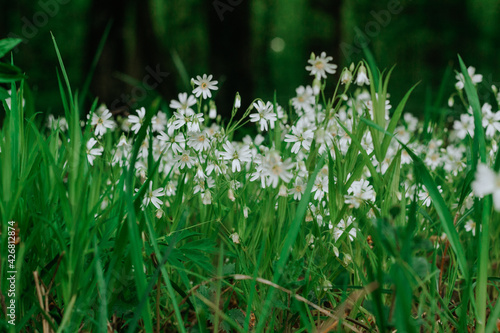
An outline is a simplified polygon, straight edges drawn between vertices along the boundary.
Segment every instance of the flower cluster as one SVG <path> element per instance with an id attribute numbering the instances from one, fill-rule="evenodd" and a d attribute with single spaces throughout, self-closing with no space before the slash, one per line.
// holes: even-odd
<path id="1" fill-rule="evenodd" d="M 178 93 L 178 98 L 170 101 L 168 110 L 155 112 L 143 107 L 124 118 L 115 119 L 105 106 L 98 108 L 88 118 L 92 133 L 86 144 L 87 159 L 91 167 L 98 163 L 120 171 L 130 166 L 133 147 L 138 147 L 138 156 L 133 165 L 137 178 L 137 187 L 146 185 L 142 206 L 146 211 L 153 205 L 158 217 L 182 195 L 182 201 L 197 200 L 202 206 L 219 205 L 226 200 L 240 207 L 245 219 L 251 214 L 258 214 L 262 208 L 261 202 L 270 198 L 285 198 L 292 205 L 303 199 L 309 183 L 310 191 L 306 221 L 315 221 L 323 234 L 308 235 L 308 244 L 314 247 L 314 240 L 329 235 L 336 253 L 340 242 L 352 241 L 362 233 L 358 219 L 361 215 L 370 218 L 383 216 L 390 185 L 393 204 L 401 205 L 416 198 L 422 209 L 432 210 L 432 201 L 428 189 L 416 181 L 409 149 L 422 160 L 431 173 L 443 175 L 437 190 L 462 214 L 473 195 L 458 205 L 459 199 L 447 189 L 467 170 L 468 140 L 475 136 L 474 117 L 470 108 L 453 118 L 445 129 L 432 124 L 425 129 L 421 120 L 409 113 L 404 114 L 393 131 L 394 138 L 385 146 L 383 133 L 365 123 L 369 121 L 388 129 L 393 110 L 389 96 L 370 89 L 371 73 L 363 62 L 342 70 L 339 82 L 344 91 L 327 100 L 323 97 L 328 76 L 336 72 L 337 67 L 324 52 L 320 56 L 312 55 L 305 69 L 314 77 L 312 84 L 298 87 L 287 110 L 274 101 L 253 100 L 239 121 L 231 118 L 227 126 L 218 118 L 213 94 L 219 89 L 212 75 L 204 75 L 192 80 L 193 91 Z M 478 197 L 493 194 L 495 208 L 500 211 L 500 176 L 482 163 L 478 167 L 472 188 Z M 492 104 L 484 103 L 482 107 L 482 125 L 488 142 L 490 163 L 496 155 L 500 129 L 500 112 L 494 110 Z M 255 136 L 247 135 L 240 141 L 234 140 L 236 131 L 245 121 L 255 125 Z M 240 230 L 233 228 L 229 238 L 236 244 L 244 243 L 249 234 L 240 234 Z M 50 118 L 48 127 L 66 130 L 65 120 Z M 233 111 L 233 118 L 243 104 L 240 95 L 236 94 Z M 462 94 L 464 77 L 458 74 L 455 94 Z M 469 67 L 469 74 L 475 84 L 479 84 L 482 77 Z M 143 126 L 147 126 L 145 139 L 136 142 Z M 472 219 L 465 226 L 465 230 L 475 232 Z M 319 160 L 326 161 L 317 173 L 313 172 Z M 155 169 L 158 176 L 147 174 Z M 178 193 L 183 184 L 183 193 Z"/>

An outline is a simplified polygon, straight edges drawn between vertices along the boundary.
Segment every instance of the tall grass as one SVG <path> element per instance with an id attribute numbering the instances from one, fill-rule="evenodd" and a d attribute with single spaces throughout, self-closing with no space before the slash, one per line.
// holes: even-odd
<path id="1" fill-rule="evenodd" d="M 331 96 L 327 80 L 320 80 L 321 91 L 313 96 L 311 124 L 316 128 L 310 148 L 294 153 L 284 137 L 308 115 L 290 104 L 269 131 L 255 130 L 264 136 L 261 143 L 255 136 L 245 139 L 252 152 L 252 160 L 233 173 L 231 162 L 220 157 L 224 143 L 233 142 L 234 135 L 256 111 L 252 101 L 243 111 L 235 107 L 229 122 L 207 117 L 211 104 L 199 97 L 195 106 L 204 117 L 203 130 L 214 129 L 207 151 L 190 150 L 198 159 L 192 168 L 182 168 L 171 161 L 176 155 L 157 147 L 158 137 L 152 120 L 163 112 L 174 121 L 173 110 L 159 110 L 160 98 L 149 104 L 139 132 L 107 131 L 102 137 L 96 136 L 92 116 L 104 112 L 96 99 L 89 110 L 82 109 L 89 85 L 85 85 L 81 94 L 73 90 L 60 52 L 54 39 L 62 109 L 68 129 L 55 122 L 47 129 L 43 114 L 35 113 L 26 77 L 11 61 L 0 66 L 0 82 L 11 90 L 0 88 L 5 116 L 0 133 L 0 213 L 2 221 L 1 254 L 2 300 L 7 300 L 6 289 L 8 221 L 15 221 L 19 239 L 16 248 L 16 327 L 9 324 L 3 315 L 0 324 L 4 331 L 83 332 L 123 332 L 295 331 L 440 332 L 474 330 L 493 333 L 500 313 L 498 302 L 498 261 L 500 254 L 494 231 L 498 228 L 498 213 L 493 210 L 491 197 L 476 198 L 470 190 L 479 161 L 500 170 L 500 158 L 489 153 L 499 136 L 487 137 L 483 131 L 481 103 L 499 104 L 494 95 L 482 102 L 463 62 L 459 59 L 465 87 L 454 94 L 463 104 L 455 110 L 442 106 L 444 89 L 439 91 L 437 101 L 420 121 L 403 115 L 405 106 L 415 86 L 411 87 L 395 108 L 387 109 L 390 75 L 364 63 L 342 69 L 341 74 L 349 72 L 354 78 L 336 85 Z M 277 186 L 250 180 L 260 165 L 260 157 L 291 164 L 292 179 L 279 178 Z M 444 160 L 448 146 L 465 150 L 457 173 L 446 171 L 445 162 L 433 167 L 429 155 L 437 140 L 443 140 L 439 153 Z M 471 106 L 476 128 L 462 141 L 453 139 L 449 117 L 458 118 L 457 110 L 465 113 Z M 213 184 L 195 192 L 198 171 L 207 171 L 211 162 L 222 171 L 212 173 Z M 150 182 L 154 189 L 166 188 L 159 210 L 144 200 L 150 193 Z M 348 201 L 361 180 L 366 181 L 374 195 Z M 95 137 L 104 153 L 89 163 L 87 141 Z M 300 200 L 287 193 L 298 178 L 305 179 Z M 370 85 L 358 86 L 353 82 L 362 65 L 367 71 Z M 19 41 L 0 41 L 0 56 L 5 56 Z M 131 145 L 124 157 L 114 161 L 122 138 Z M 475 236 L 463 227 L 471 220 L 476 221 Z M 323 196 L 318 197 L 317 179 L 325 179 Z M 330 133 L 330 141 L 320 139 L 324 132 Z M 273 112 L 280 110 L 275 101 L 271 103 Z M 446 117 L 432 112 L 446 109 Z M 190 135 L 183 127 L 175 133 Z"/>

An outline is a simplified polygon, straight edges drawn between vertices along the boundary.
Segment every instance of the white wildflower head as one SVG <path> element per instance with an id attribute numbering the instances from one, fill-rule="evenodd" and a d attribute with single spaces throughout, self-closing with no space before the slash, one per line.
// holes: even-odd
<path id="1" fill-rule="evenodd" d="M 470 66 L 467 70 L 468 74 L 470 77 L 473 84 L 475 85 L 478 83 L 482 82 L 483 76 L 480 74 L 475 74 L 475 70 L 476 70 L 474 67 Z M 462 90 L 463 89 L 465 84 L 465 80 L 463 75 L 462 73 L 458 73 L 455 77 L 457 80 L 457 84 L 456 82 L 455 86 L 458 90 Z"/>
<path id="2" fill-rule="evenodd" d="M 309 73 L 317 78 L 327 78 L 326 74 L 335 74 L 337 66 L 336 64 L 330 63 L 333 59 L 331 56 L 326 56 L 326 52 L 322 52 L 320 56 L 315 56 L 314 53 L 311 55 L 311 59 L 308 60 L 309 66 L 305 66 L 307 71 L 311 72 Z"/>
<path id="3" fill-rule="evenodd" d="M 228 237 L 230 237 L 234 244 L 240 244 L 240 238 L 238 234 L 239 233 L 234 232 Z"/>
<path id="4" fill-rule="evenodd" d="M 359 86 L 368 85 L 370 84 L 369 79 L 367 75 L 366 69 L 364 65 L 362 63 L 358 70 L 357 77 L 355 81 L 355 83 Z"/>
<path id="5" fill-rule="evenodd" d="M 221 159 L 231 162 L 232 172 L 240 172 L 242 168 L 242 162 L 251 162 L 251 152 L 247 144 L 243 146 L 239 147 L 228 141 L 222 145 L 225 151 L 221 152 Z"/>
<path id="6" fill-rule="evenodd" d="M 345 196 L 345 203 L 350 205 L 350 206 L 355 208 L 359 208 L 363 203 L 368 201 L 373 202 L 375 201 L 375 193 L 373 188 L 367 180 L 361 179 L 361 180 L 353 182 L 348 190 L 348 195 Z"/>
<path id="7" fill-rule="evenodd" d="M 193 95 L 189 95 L 186 93 L 180 93 L 178 96 L 178 100 L 171 100 L 169 107 L 175 111 L 181 111 L 194 113 L 194 111 L 191 107 L 196 104 L 196 100 L 194 96 Z"/>
<path id="8" fill-rule="evenodd" d="M 260 125 L 260 131 L 268 131 L 269 127 L 274 128 L 274 124 L 277 119 L 277 115 L 273 112 L 273 105 L 270 101 L 265 104 L 260 100 L 253 104 L 258 113 L 250 114 L 250 122 L 258 122 Z"/>
<path id="9" fill-rule="evenodd" d="M 218 89 L 217 85 L 218 81 L 212 81 L 213 76 L 211 75 L 207 76 L 206 74 L 203 74 L 203 77 L 197 76 L 196 80 L 193 79 L 192 81 L 196 86 L 194 90 L 193 89 L 193 94 L 197 97 L 203 96 L 203 99 L 211 98 L 212 97 L 211 90 L 218 90 Z"/>
<path id="10" fill-rule="evenodd" d="M 151 203 L 157 208 L 155 209 L 160 209 L 160 206 L 164 203 L 158 198 L 165 195 L 164 190 L 163 188 L 159 188 L 155 190 L 152 189 L 153 184 L 150 180 L 148 189 L 143 200 L 143 206 L 146 207 Z"/>
<path id="11" fill-rule="evenodd" d="M 137 134 L 142 126 L 143 123 L 145 119 L 146 109 L 143 107 L 135 111 L 139 114 L 137 115 L 131 115 L 128 117 L 128 121 L 132 124 L 131 130 L 135 132 Z"/>
<path id="12" fill-rule="evenodd" d="M 473 220 L 469 220 L 464 226 L 464 229 L 468 232 L 472 232 L 472 235 L 475 236 L 476 232 L 476 224 Z"/>
<path id="13" fill-rule="evenodd" d="M 116 125 L 112 118 L 112 114 L 108 111 L 110 110 L 105 109 L 101 113 L 97 111 L 93 113 L 91 123 L 92 126 L 95 126 L 95 135 L 99 137 L 105 134 L 108 129 L 112 130 L 113 129 L 114 129 Z"/>
<path id="14" fill-rule="evenodd" d="M 87 156 L 87 158 L 90 165 L 93 165 L 94 159 L 95 161 L 96 156 L 101 156 L 104 150 L 102 147 L 100 147 L 94 148 L 94 147 L 97 142 L 94 138 L 90 138 L 88 142 L 86 144 L 87 152 L 86 150 Z"/>
<path id="15" fill-rule="evenodd" d="M 487 195 L 493 194 L 493 198 L 494 206 L 496 211 L 500 211 L 500 174 L 492 170 L 486 165 L 482 163 L 478 165 L 475 175 L 475 179 L 472 184 L 472 188 L 476 196 L 481 198 Z"/>

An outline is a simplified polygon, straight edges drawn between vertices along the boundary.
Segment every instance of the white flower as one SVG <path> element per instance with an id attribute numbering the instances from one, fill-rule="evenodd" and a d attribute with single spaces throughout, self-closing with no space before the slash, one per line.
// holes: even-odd
<path id="1" fill-rule="evenodd" d="M 243 212 L 244 218 L 248 218 L 248 215 L 250 211 L 249 207 L 245 206 L 243 208 Z"/>
<path id="2" fill-rule="evenodd" d="M 248 145 L 245 145 L 240 148 L 235 147 L 232 143 L 228 141 L 222 145 L 226 152 L 221 152 L 221 158 L 228 161 L 232 161 L 232 172 L 241 172 L 241 166 L 242 162 L 251 162 L 251 152 Z"/>
<path id="3" fill-rule="evenodd" d="M 233 233 L 229 236 L 233 242 L 233 243 L 238 244 L 240 244 L 240 240 L 239 235 L 235 232 Z"/>
<path id="4" fill-rule="evenodd" d="M 421 204 L 427 207 L 430 207 L 431 203 L 431 198 L 429 193 L 424 184 L 418 194 L 419 200 L 421 200 L 424 202 Z M 438 190 L 441 194 L 442 190 L 441 186 L 438 186 Z"/>
<path id="5" fill-rule="evenodd" d="M 165 113 L 161 111 L 158 111 L 157 115 L 153 116 L 152 121 L 152 125 L 153 131 L 157 132 L 164 131 L 167 124 L 167 117 Z"/>
<path id="6" fill-rule="evenodd" d="M 314 136 L 314 132 L 309 129 L 305 130 L 292 125 L 292 133 L 294 134 L 289 134 L 285 135 L 284 141 L 287 142 L 294 143 L 291 152 L 297 154 L 302 146 L 306 151 L 309 151 Z"/>
<path id="7" fill-rule="evenodd" d="M 403 116 L 408 128 L 408 131 L 412 132 L 416 131 L 418 124 L 418 118 L 414 117 L 411 113 L 405 113 L 404 116 Z"/>
<path id="8" fill-rule="evenodd" d="M 296 178 L 293 188 L 289 189 L 289 195 L 291 195 L 293 194 L 295 200 L 300 200 L 305 191 L 306 185 L 303 179 L 299 177 Z"/>
<path id="9" fill-rule="evenodd" d="M 188 132 L 188 146 L 193 148 L 195 151 L 199 151 L 208 150 L 210 147 L 210 141 L 207 136 L 208 135 L 204 132 Z"/>
<path id="10" fill-rule="evenodd" d="M 492 193 L 493 197 L 494 206 L 496 211 L 500 211 L 500 174 L 496 173 L 484 164 L 480 163 L 477 168 L 475 176 L 475 179 L 472 184 L 472 188 L 476 196 L 483 197 Z"/>
<path id="11" fill-rule="evenodd" d="M 387 95 L 385 102 L 385 120 L 389 120 L 390 118 L 390 114 L 389 110 L 393 107 L 390 104 L 390 102 Z M 370 100 L 366 102 L 366 106 L 368 109 L 370 113 L 372 120 L 376 119 L 375 118 L 372 100 Z M 379 97 L 377 92 L 375 95 L 375 97 L 378 104 Z"/>
<path id="12" fill-rule="evenodd" d="M 296 89 L 297 96 L 292 99 L 292 104 L 297 112 L 303 111 L 306 112 L 310 112 L 314 111 L 315 99 L 313 93 L 313 89 L 309 86 L 303 87 L 305 86 L 301 86 Z"/>
<path id="13" fill-rule="evenodd" d="M 295 167 L 290 158 L 284 161 L 283 161 L 279 152 L 274 150 L 268 151 L 267 156 L 257 155 L 253 162 L 256 164 L 256 171 L 251 176 L 250 181 L 260 180 L 262 188 L 269 186 L 276 188 L 280 179 L 286 183 L 289 183 L 293 175 L 289 170 Z"/>
<path id="14" fill-rule="evenodd" d="M 287 197 L 288 193 L 288 189 L 286 185 L 282 184 L 281 186 L 280 184 L 278 196 L 283 197 Z"/>
<path id="15" fill-rule="evenodd" d="M 478 83 L 482 82 L 483 76 L 480 74 L 475 74 L 475 68 L 471 66 L 467 68 L 467 70 L 473 84 L 475 85 Z M 455 85 L 457 89 L 462 90 L 464 87 L 465 81 L 464 77 L 462 73 L 458 73 L 456 76 L 457 81 L 456 85 Z"/>
<path id="16" fill-rule="evenodd" d="M 463 160 L 463 155 L 465 151 L 465 147 L 461 146 L 460 147 L 448 146 L 446 149 L 446 153 L 442 159 L 444 163 L 443 169 L 448 172 L 456 176 L 458 175 L 458 173 L 464 169 L 466 165 Z"/>
<path id="17" fill-rule="evenodd" d="M 443 159 L 439 151 L 435 150 L 430 150 L 427 154 L 425 159 L 425 163 L 431 170 L 435 170 L 438 167 L 443 163 Z"/>
<path id="18" fill-rule="evenodd" d="M 307 244 L 312 248 L 314 248 L 314 244 L 315 238 L 313 234 L 308 234 L 305 239 L 306 243 Z"/>
<path id="19" fill-rule="evenodd" d="M 467 135 L 468 133 L 472 138 L 474 135 L 474 121 L 473 117 L 467 114 L 463 114 L 460 116 L 460 120 L 455 120 L 453 126 L 456 132 L 457 137 L 463 140 Z"/>
<path id="20" fill-rule="evenodd" d="M 203 113 L 199 113 L 192 115 L 187 123 L 188 132 L 189 131 L 198 132 L 201 130 L 200 125 L 204 122 Z"/>
<path id="21" fill-rule="evenodd" d="M 235 109 L 239 109 L 241 106 L 241 98 L 239 94 L 240 93 L 237 93 L 235 98 L 234 107 Z"/>
<path id="22" fill-rule="evenodd" d="M 10 110 L 12 108 L 11 105 L 11 97 L 10 97 L 5 99 L 5 102 Z M 8 94 L 11 96 L 12 96 L 12 90 L 8 90 Z M 25 104 L 25 100 L 23 97 L 22 105 L 24 108 Z"/>
<path id="23" fill-rule="evenodd" d="M 151 203 L 158 209 L 160 209 L 160 206 L 164 203 L 158 198 L 165 195 L 164 190 L 163 188 L 159 188 L 153 191 L 152 188 L 153 183 L 150 180 L 149 184 L 149 188 L 143 200 L 143 204 L 145 208 L 146 207 Z"/>
<path id="24" fill-rule="evenodd" d="M 88 161 L 90 165 L 93 165 L 93 162 L 96 157 L 97 156 L 101 156 L 104 149 L 101 147 L 97 148 L 93 148 L 94 146 L 97 142 L 98 141 L 93 138 L 91 138 L 86 144 L 87 151 L 86 149 L 87 157 Z"/>
<path id="25" fill-rule="evenodd" d="M 178 153 L 182 151 L 181 150 L 185 148 L 185 139 L 182 133 L 177 134 L 179 135 L 174 136 L 172 130 L 172 134 L 169 130 L 169 134 L 164 133 L 166 132 L 161 131 L 159 137 L 158 135 L 158 139 L 164 142 L 165 146 L 164 150 L 166 151 L 171 148 L 174 153 Z"/>
<path id="26" fill-rule="evenodd" d="M 176 180 L 170 180 L 167 184 L 165 188 L 165 192 L 167 196 L 175 196 L 176 192 L 177 186 L 178 185 Z"/>
<path id="27" fill-rule="evenodd" d="M 123 166 L 124 162 L 128 157 L 131 149 L 131 146 L 127 141 L 126 137 L 122 134 L 120 140 L 116 146 L 116 147 L 113 158 L 112 163 L 112 165 L 120 164 L 118 165 Z"/>
<path id="28" fill-rule="evenodd" d="M 60 129 L 62 131 L 66 131 L 68 128 L 68 124 L 65 118 L 63 117 L 61 117 L 57 119 L 51 114 L 48 116 L 47 123 L 47 127 L 52 130 Z"/>
<path id="29" fill-rule="evenodd" d="M 344 70 L 341 76 L 341 84 L 349 84 L 352 80 L 353 76 L 350 70 L 346 69 L 347 70 Z"/>
<path id="30" fill-rule="evenodd" d="M 472 235 L 475 236 L 476 224 L 474 221 L 470 220 L 464 225 L 464 229 L 468 232 L 472 232 Z"/>
<path id="31" fill-rule="evenodd" d="M 328 178 L 325 176 L 320 176 L 319 173 L 315 180 L 312 190 L 315 193 L 314 198 L 316 200 L 322 200 L 323 197 L 325 193 L 328 193 Z"/>
<path id="32" fill-rule="evenodd" d="M 361 179 L 361 180 L 353 182 L 348 190 L 348 195 L 345 196 L 345 203 L 351 205 L 351 207 L 359 208 L 361 204 L 367 201 L 375 202 L 375 193 L 373 188 L 367 180 Z"/>
<path id="33" fill-rule="evenodd" d="M 350 227 L 353 222 L 354 218 L 350 216 L 351 217 L 348 217 L 346 222 L 343 218 L 340 221 L 334 229 L 331 223 L 329 225 L 329 229 L 333 229 L 333 233 L 335 241 L 336 242 L 349 227 Z M 356 236 L 357 232 L 356 233 L 356 229 L 354 226 L 349 230 L 348 235 L 350 241 L 353 241 Z"/>
<path id="34" fill-rule="evenodd" d="M 267 184 L 276 189 L 278 183 L 280 179 L 286 183 L 289 183 L 293 175 L 289 170 L 293 168 L 293 164 L 290 158 L 284 161 L 282 159 L 278 152 L 272 152 L 267 157 L 264 166 L 265 173 L 267 177 Z"/>
<path id="35" fill-rule="evenodd" d="M 147 160 L 137 160 L 135 164 L 135 169 L 136 175 L 142 177 L 140 178 L 145 179 L 147 172 L 147 165 L 144 163 L 147 163 Z"/>
<path id="36" fill-rule="evenodd" d="M 361 143 L 362 148 L 365 150 L 368 155 L 370 155 L 374 149 L 372 135 L 371 137 L 371 132 L 367 131 L 363 136 Z"/>
<path id="37" fill-rule="evenodd" d="M 327 78 L 326 73 L 335 74 L 337 66 L 336 64 L 330 64 L 329 62 L 334 59 L 330 56 L 326 56 L 326 52 L 322 52 L 320 56 L 314 56 L 314 53 L 311 58 L 315 59 L 309 59 L 308 62 L 311 66 L 306 66 L 306 70 L 310 71 L 310 75 L 314 75 L 318 78 Z"/>
<path id="38" fill-rule="evenodd" d="M 138 116 L 133 115 L 129 115 L 128 120 L 132 124 L 131 130 L 135 132 L 137 134 L 139 131 L 143 123 L 145 117 L 146 111 L 144 107 L 143 107 L 138 110 L 136 110 L 138 114 Z"/>
<path id="39" fill-rule="evenodd" d="M 112 129 L 116 126 L 115 125 L 114 121 L 111 119 L 112 115 L 109 111 L 109 110 L 105 109 L 100 115 L 98 112 L 94 112 L 92 116 L 91 124 L 92 126 L 96 126 L 95 129 L 95 135 L 97 136 L 101 136 L 105 134 L 107 130 L 108 129 Z"/>
<path id="40" fill-rule="evenodd" d="M 271 129 L 274 128 L 274 123 L 277 119 L 276 115 L 273 111 L 273 106 L 269 101 L 265 104 L 260 100 L 253 104 L 256 109 L 258 113 L 250 114 L 250 122 L 259 122 L 261 127 L 260 126 L 261 131 L 268 131 L 268 122 L 270 123 Z"/>
<path id="41" fill-rule="evenodd" d="M 367 75 L 365 66 L 362 63 L 358 71 L 357 77 L 355 83 L 359 86 L 361 86 L 365 84 L 368 85 L 370 84 L 369 79 Z"/>
<path id="42" fill-rule="evenodd" d="M 401 141 L 402 143 L 406 144 L 410 141 L 411 137 L 411 136 L 410 132 L 406 130 L 404 126 L 398 126 L 395 130 L 395 137 Z"/>
<path id="43" fill-rule="evenodd" d="M 500 113 L 499 111 L 495 112 L 487 111 L 485 115 L 483 116 L 482 123 L 483 127 L 486 129 L 485 133 L 487 137 L 492 138 L 499 130 L 500 132 Z"/>
<path id="44" fill-rule="evenodd" d="M 210 191 L 206 191 L 201 193 L 202 201 L 203 204 L 206 205 L 210 205 L 212 202 L 212 196 Z"/>
<path id="45" fill-rule="evenodd" d="M 217 115 L 217 109 L 215 103 L 212 101 L 210 101 L 209 118 L 212 119 L 216 119 Z"/>
<path id="46" fill-rule="evenodd" d="M 194 157 L 190 154 L 190 150 L 182 149 L 179 154 L 174 156 L 174 159 L 181 170 L 185 167 L 189 169 L 194 165 L 196 161 Z"/>
<path id="47" fill-rule="evenodd" d="M 454 99 L 453 96 L 450 96 L 448 100 L 448 105 L 450 108 L 453 107 L 454 103 Z"/>
<path id="48" fill-rule="evenodd" d="M 172 128 L 174 129 L 178 129 L 180 128 L 191 121 L 191 117 L 195 114 L 193 110 L 189 109 L 187 110 L 179 109 L 178 111 L 174 112 L 174 115 L 175 119 L 172 124 Z"/>
<path id="49" fill-rule="evenodd" d="M 212 188 L 215 186 L 215 182 L 212 177 L 205 178 L 195 177 L 194 180 L 196 185 L 195 186 L 193 190 L 194 195 L 195 194 L 199 192 L 205 192 L 207 189 Z"/>
<path id="50" fill-rule="evenodd" d="M 218 90 L 218 89 L 217 85 L 218 81 L 211 81 L 213 76 L 212 75 L 206 76 L 208 75 L 204 74 L 203 77 L 197 76 L 197 80 L 192 79 L 192 81 L 197 87 L 193 90 L 193 94 L 197 97 L 200 97 L 200 95 L 203 95 L 203 99 L 211 98 L 212 96 L 210 89 L 211 90 Z"/>
<path id="51" fill-rule="evenodd" d="M 179 101 L 175 100 L 171 100 L 169 107 L 173 109 L 173 110 L 178 111 L 190 111 L 194 113 L 194 109 L 193 111 L 190 107 L 196 104 L 196 100 L 194 96 L 193 95 L 189 95 L 189 97 L 187 93 L 181 93 L 178 95 Z"/>

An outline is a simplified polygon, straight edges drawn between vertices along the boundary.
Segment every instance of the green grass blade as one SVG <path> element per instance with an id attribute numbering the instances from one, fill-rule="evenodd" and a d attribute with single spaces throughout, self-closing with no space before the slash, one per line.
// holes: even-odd
<path id="1" fill-rule="evenodd" d="M 94 57 L 86 78 L 81 91 L 82 91 L 81 96 L 79 103 L 79 108 L 83 110 L 85 99 L 88 93 L 93 76 L 107 39 L 112 26 L 112 20 L 107 25 L 99 43 L 96 53 Z"/>
<path id="2" fill-rule="evenodd" d="M 416 83 L 405 95 L 398 105 L 394 113 L 391 118 L 391 119 L 387 128 L 388 133 L 393 133 L 401 116 L 407 101 L 413 91 L 419 83 Z M 384 138 L 382 142 L 382 155 L 385 156 L 389 147 L 391 139 L 391 137 L 389 136 L 384 136 Z"/>
<path id="3" fill-rule="evenodd" d="M 70 106 L 74 106 L 72 90 L 71 91 L 71 86 L 69 80 L 60 52 L 55 39 L 54 35 L 51 33 L 52 38 L 54 46 L 59 63 L 64 79 L 68 92 L 69 104 Z"/>
<path id="4" fill-rule="evenodd" d="M 0 58 L 4 57 L 8 52 L 15 48 L 18 44 L 22 42 L 22 39 L 16 38 L 7 38 L 0 40 Z"/>
<path id="5" fill-rule="evenodd" d="M 183 83 L 186 90 L 189 91 L 191 90 L 190 78 L 186 69 L 179 55 L 175 49 L 172 49 L 170 52 L 175 66 L 181 78 Z"/>

